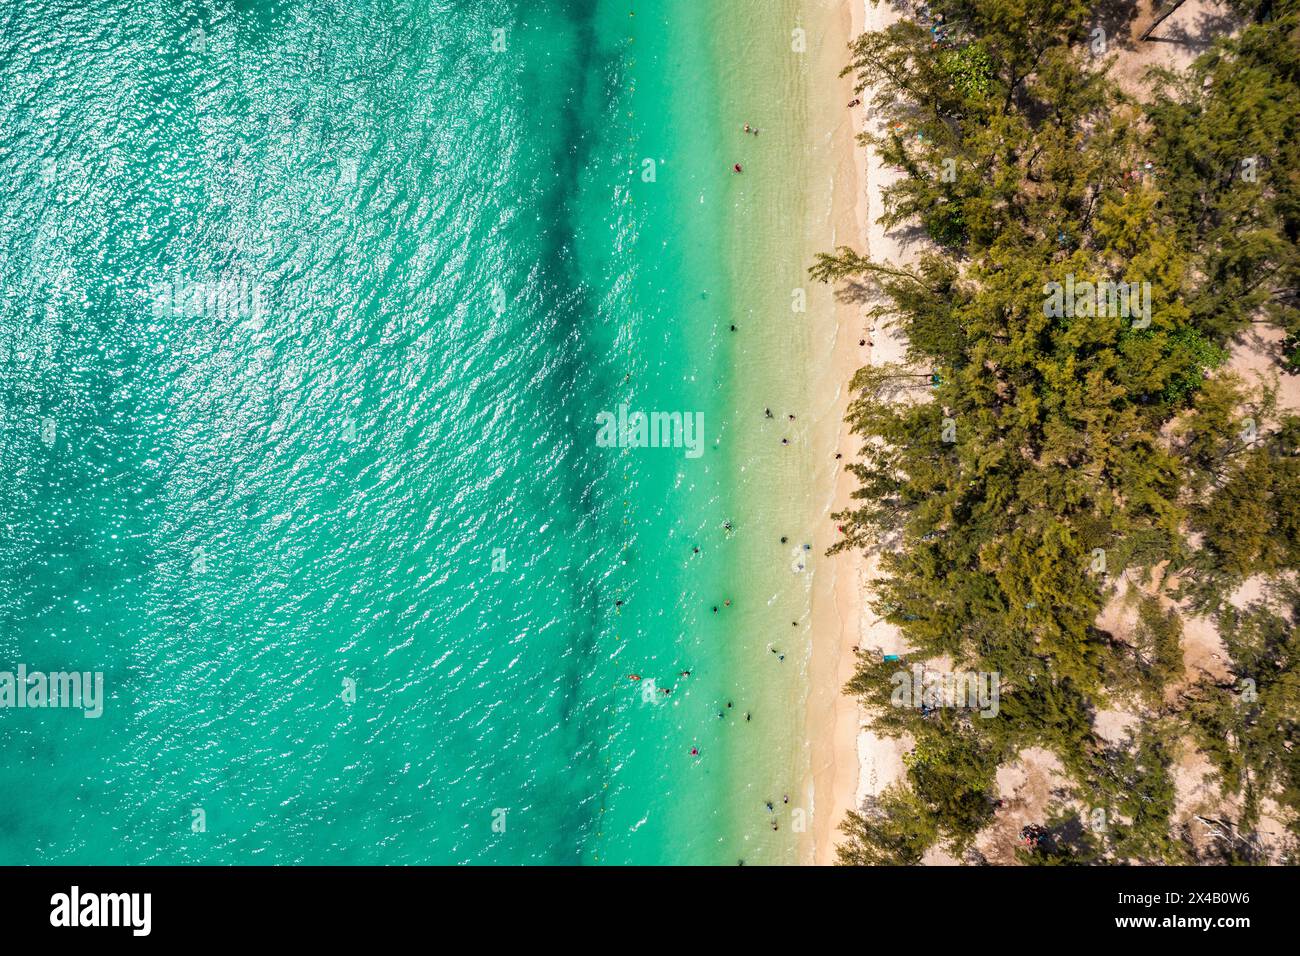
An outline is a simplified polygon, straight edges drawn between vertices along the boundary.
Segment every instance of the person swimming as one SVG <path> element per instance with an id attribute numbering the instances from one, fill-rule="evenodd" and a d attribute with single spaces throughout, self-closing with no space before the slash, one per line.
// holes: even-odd
<path id="1" fill-rule="evenodd" d="M 738 162 L 733 165 L 733 171 L 736 173 L 742 173 L 742 167 Z"/>

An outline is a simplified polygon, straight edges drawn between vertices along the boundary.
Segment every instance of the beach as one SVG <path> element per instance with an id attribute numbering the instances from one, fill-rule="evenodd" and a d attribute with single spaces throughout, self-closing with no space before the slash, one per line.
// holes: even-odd
<path id="1" fill-rule="evenodd" d="M 876 558 L 855 550 L 835 555 L 827 574 L 814 585 L 811 681 L 808 704 L 808 729 L 812 758 L 811 784 L 817 809 L 802 859 L 818 865 L 834 864 L 840 824 L 848 812 L 901 776 L 904 741 L 879 737 L 864 727 L 858 702 L 842 690 L 856 670 L 856 648 L 902 653 L 897 629 L 878 618 L 869 605 Z M 880 189 L 898 174 L 882 165 L 877 154 L 857 143 L 856 135 L 872 122 L 870 90 L 861 94 L 862 103 L 850 109 L 844 106 L 854 98 L 851 78 L 837 76 L 848 60 L 848 42 L 865 31 L 882 30 L 899 17 L 888 5 L 873 5 L 867 0 L 849 0 L 838 22 L 841 52 L 838 63 L 827 63 L 827 87 L 838 92 L 838 110 L 828 115 L 843 117 L 833 133 L 837 155 L 837 216 L 833 220 L 833 238 L 822 247 L 824 251 L 846 244 L 880 262 L 905 263 L 910 252 L 878 222 L 882 212 Z M 839 301 L 833 313 L 841 346 L 834 383 L 826 381 L 827 415 L 839 427 L 835 442 L 848 461 L 856 455 L 861 443 L 844 421 L 852 373 L 861 365 L 903 361 L 903 343 L 884 322 L 869 330 L 864 314 L 869 302 Z M 857 480 L 841 468 L 826 491 L 824 531 L 827 547 L 839 534 L 828 515 L 849 506 Z M 856 344 L 864 337 L 869 343 L 865 349 Z"/>
<path id="2" fill-rule="evenodd" d="M 863 28 L 863 3 L 833 1 L 778 4 L 764 15 L 766 28 L 724 34 L 723 47 L 740 66 L 723 93 L 723 113 L 736 124 L 737 156 L 744 169 L 733 214 L 733 295 L 736 324 L 735 436 L 731 448 L 738 498 L 748 506 L 735 536 L 746 544 L 737 569 L 757 603 L 737 610 L 735 679 L 767 708 L 761 735 L 738 742 L 732 778 L 746 862 L 827 863 L 833 856 L 836 826 L 857 798 L 857 703 L 840 692 L 854 670 L 853 646 L 860 640 L 862 555 L 826 555 L 839 536 L 832 513 L 846 506 L 854 483 L 844 467 L 858 449 L 844 422 L 853 372 L 869 358 L 861 303 L 844 300 L 832 286 L 813 282 L 807 273 L 817 254 L 843 244 L 861 246 L 867 217 L 861 153 L 854 141 L 861 115 L 846 106 L 853 97 L 851 78 L 838 76 L 849 57 L 848 40 Z M 778 831 L 764 833 L 767 801 L 776 801 Z M 738 129 L 746 122 L 760 130 L 755 137 Z"/>
<path id="3" fill-rule="evenodd" d="M 834 862 L 838 828 L 846 812 L 856 806 L 860 765 L 857 747 L 861 721 L 857 702 L 842 691 L 854 672 L 864 610 L 865 555 L 855 550 L 834 556 L 814 585 L 812 604 L 813 637 L 807 719 L 810 744 L 810 775 L 815 809 L 809 838 L 801 849 L 801 861 L 823 865 Z M 838 76 L 848 59 L 848 44 L 865 28 L 865 0 L 848 0 L 830 25 L 821 71 L 834 101 L 826 103 L 827 116 L 835 120 L 830 132 L 835 160 L 834 215 L 829 219 L 830 232 L 821 251 L 829 251 L 841 244 L 870 249 L 870 209 L 868 169 L 865 152 L 856 141 L 864 111 L 846 106 L 853 99 L 852 78 Z M 860 304 L 838 296 L 830 314 L 835 324 L 836 356 L 822 378 L 826 426 L 843 464 L 857 456 L 858 441 L 845 420 L 853 371 L 870 357 L 871 346 L 858 346 L 868 335 Z M 849 506 L 855 479 L 843 467 L 837 468 L 822 500 L 821 544 L 823 552 L 839 535 L 829 515 Z"/>

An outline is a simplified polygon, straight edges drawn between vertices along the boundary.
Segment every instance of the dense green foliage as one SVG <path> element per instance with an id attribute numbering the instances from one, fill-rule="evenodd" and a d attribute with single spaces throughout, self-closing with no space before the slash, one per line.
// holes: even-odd
<path id="1" fill-rule="evenodd" d="M 1184 861 L 1195 852 L 1172 828 L 1174 744 L 1192 737 L 1213 753 L 1226 793 L 1245 795 L 1242 826 L 1254 825 L 1261 793 L 1297 809 L 1297 766 L 1287 742 L 1300 722 L 1296 696 L 1251 663 L 1262 655 L 1291 675 L 1295 618 L 1258 609 L 1240 619 L 1226 598 L 1246 577 L 1300 568 L 1300 418 L 1278 416 L 1272 393 L 1255 394 L 1223 370 L 1234 335 L 1265 322 L 1300 335 L 1296 304 L 1300 185 L 1299 7 L 1295 0 L 1240 7 L 1247 25 L 1218 41 L 1182 76 L 1154 73 L 1149 104 L 1124 97 L 1089 43 L 1089 5 L 1071 1 L 943 0 L 929 5 L 949 26 L 939 46 L 923 24 L 906 20 L 855 41 L 850 67 L 860 91 L 871 88 L 883 132 L 862 137 L 904 175 L 885 191 L 885 226 L 921 225 L 931 243 L 911 268 L 876 263 L 846 247 L 819 257 L 811 272 L 818 280 L 867 279 L 881 292 L 869 315 L 894 324 L 907 343 L 906 364 L 865 367 L 854 378 L 849 420 L 865 447 L 849 468 L 860 483 L 852 508 L 834 517 L 847 531 L 837 548 L 880 552 L 877 611 L 900 630 L 918 660 L 946 657 L 956 669 L 1000 674 L 1002 710 L 996 719 L 889 706 L 891 665 L 864 655 L 850 690 L 872 709 L 878 732 L 912 737 L 906 783 L 847 824 L 843 863 L 914 863 L 935 841 L 960 854 L 995 816 L 996 768 L 1027 746 L 1044 747 L 1058 755 L 1081 800 L 1106 807 L 1109 824 L 1066 837 L 1068 809 L 1029 856 L 1041 862 Z M 1240 708 L 1238 687 L 1185 690 L 1178 600 L 1221 621 L 1235 672 L 1261 687 L 1257 709 Z M 1052 284 L 1149 283 L 1149 314 L 1113 306 L 1054 311 L 1045 304 Z M 1135 633 L 1122 640 L 1097 624 L 1121 573 L 1141 592 Z M 1092 714 L 1119 699 L 1145 716 L 1127 747 L 1108 745 L 1092 732 Z M 1294 351 L 1285 351 L 1278 367 L 1298 364 Z"/>
<path id="2" fill-rule="evenodd" d="M 1151 156 L 1169 175 L 1162 177 L 1162 201 L 1194 265 L 1194 275 L 1184 297 L 1197 324 L 1220 335 L 1232 334 L 1253 322 L 1268 321 L 1290 332 L 1286 362 L 1300 371 L 1300 309 L 1297 298 L 1300 289 L 1300 78 L 1300 30 L 1294 3 L 1238 4 L 1251 17 L 1268 9 L 1274 19 L 1223 39 L 1182 76 L 1160 73 L 1161 86 L 1149 112 L 1158 134 L 1150 140 Z"/>

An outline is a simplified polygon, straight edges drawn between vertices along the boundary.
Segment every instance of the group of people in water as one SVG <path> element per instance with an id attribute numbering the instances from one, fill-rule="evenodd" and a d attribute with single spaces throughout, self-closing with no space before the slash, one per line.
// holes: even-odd
<path id="1" fill-rule="evenodd" d="M 765 408 L 764 413 L 766 419 L 774 419 L 774 416 L 770 408 Z M 788 421 L 796 421 L 796 416 L 791 412 L 788 416 Z M 784 445 L 789 445 L 789 439 L 786 437 L 782 437 L 781 442 Z"/>
<path id="2" fill-rule="evenodd" d="M 716 713 L 717 719 L 725 719 L 734 708 L 733 701 L 728 700 Z M 785 653 L 773 645 L 768 645 L 769 652 L 777 657 L 778 662 L 785 662 Z M 757 136 L 760 130 L 747 122 L 742 127 L 744 134 Z M 698 758 L 702 755 L 698 745 L 693 745 L 689 751 L 689 756 Z M 723 522 L 723 530 L 730 535 L 734 529 L 730 520 Z M 776 416 L 770 408 L 764 408 L 765 419 L 774 420 Z M 638 682 L 643 679 L 639 673 L 627 674 L 629 681 Z M 743 172 L 743 166 L 737 161 L 732 168 L 734 173 L 739 174 Z M 769 813 L 775 814 L 774 802 L 768 800 L 765 805 Z M 770 825 L 773 831 L 780 830 L 778 821 L 774 815 Z M 673 687 L 663 687 L 658 690 L 666 696 L 671 694 Z M 692 556 L 702 553 L 699 545 L 692 545 Z M 732 599 L 726 598 L 722 603 L 721 607 L 728 608 L 732 606 Z M 679 677 L 683 679 L 690 677 L 691 670 L 680 671 Z M 753 714 L 747 710 L 744 714 L 744 722 L 751 722 Z M 713 604 L 710 611 L 715 614 L 720 613 L 720 605 Z M 787 421 L 796 421 L 795 413 L 787 413 Z M 781 536 L 780 541 L 783 545 L 788 543 L 788 536 Z M 782 804 L 789 804 L 789 795 L 783 795 Z M 789 438 L 784 437 L 780 440 L 784 446 L 790 443 Z M 738 327 L 731 323 L 729 331 L 736 332 Z M 811 545 L 806 542 L 803 546 L 805 551 L 811 550 Z M 615 605 L 621 608 L 623 602 L 619 599 Z M 792 620 L 792 626 L 797 627 L 799 622 Z M 837 453 L 835 457 L 839 459 L 843 456 Z"/>
<path id="3" fill-rule="evenodd" d="M 774 814 L 775 812 L 773 801 L 769 800 L 765 804 L 766 808 L 770 814 Z M 774 815 L 771 824 L 771 829 L 775 831 L 779 830 L 779 825 L 777 820 Z M 787 794 L 783 796 L 782 803 L 788 805 L 789 803 L 789 798 Z"/>
<path id="4" fill-rule="evenodd" d="M 745 134 L 751 134 L 755 136 L 759 135 L 759 129 L 746 122 L 742 128 Z M 732 171 L 738 174 L 743 172 L 743 166 L 738 162 L 733 164 Z"/>

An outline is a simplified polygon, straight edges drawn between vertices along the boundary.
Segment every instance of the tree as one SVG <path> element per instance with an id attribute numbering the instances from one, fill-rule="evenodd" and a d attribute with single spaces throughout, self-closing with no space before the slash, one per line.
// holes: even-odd
<path id="1" fill-rule="evenodd" d="M 948 27 L 940 40 L 909 20 L 854 41 L 850 66 L 859 91 L 872 87 L 883 129 L 862 137 L 905 175 L 885 191 L 885 226 L 919 223 L 933 244 L 912 268 L 876 263 L 847 246 L 818 258 L 811 271 L 818 281 L 863 281 L 881 295 L 870 316 L 894 323 L 909 344 L 905 364 L 859 370 L 847 419 L 863 441 L 863 454 L 848 466 L 859 482 L 850 507 L 834 517 L 847 532 L 837 547 L 878 550 L 880 573 L 874 605 L 922 659 L 947 656 L 955 666 L 1002 675 L 1002 706 L 997 721 L 887 707 L 888 666 L 865 658 L 849 688 L 873 711 L 876 729 L 917 741 L 907 760 L 908 797 L 892 796 L 886 816 L 854 822 L 852 861 L 871 859 L 867 844 L 894 860 L 919 858 L 923 837 L 965 847 L 991 818 L 995 768 L 1025 746 L 1042 745 L 1057 753 L 1080 788 L 1108 800 L 1116 819 L 1104 842 L 1108 859 L 1169 861 L 1187 858 L 1187 844 L 1168 829 L 1174 795 L 1165 736 L 1193 721 L 1214 732 L 1228 726 L 1222 700 L 1172 713 L 1164 689 L 1182 674 L 1179 618 L 1154 598 L 1142 602 L 1134 647 L 1097 629 L 1115 575 L 1167 563 L 1204 607 L 1216 607 L 1244 575 L 1296 567 L 1300 551 L 1300 423 L 1276 417 L 1270 393 L 1253 394 L 1221 371 L 1230 338 L 1251 322 L 1272 321 L 1300 336 L 1295 314 L 1296 158 L 1294 0 L 1278 4 L 1238 37 L 1223 39 L 1183 77 L 1161 74 L 1162 90 L 1147 107 L 1131 102 L 1081 49 L 1088 10 L 1080 3 L 935 2 Z M 1123 674 L 1152 711 L 1135 741 L 1109 748 L 1092 734 L 1090 716 L 1120 681 Z M 1224 759 L 1225 774 L 1241 764 L 1284 792 L 1295 778 L 1286 757 L 1264 747 Z M 1247 147 L 1261 159 L 1264 179 L 1239 176 Z"/>
<path id="2" fill-rule="evenodd" d="M 841 827 L 846 839 L 837 848 L 838 862 L 842 865 L 916 865 L 938 836 L 934 817 L 917 797 L 906 788 L 895 785 L 887 789 L 877 798 L 871 799 L 861 813 L 850 811 Z"/>

